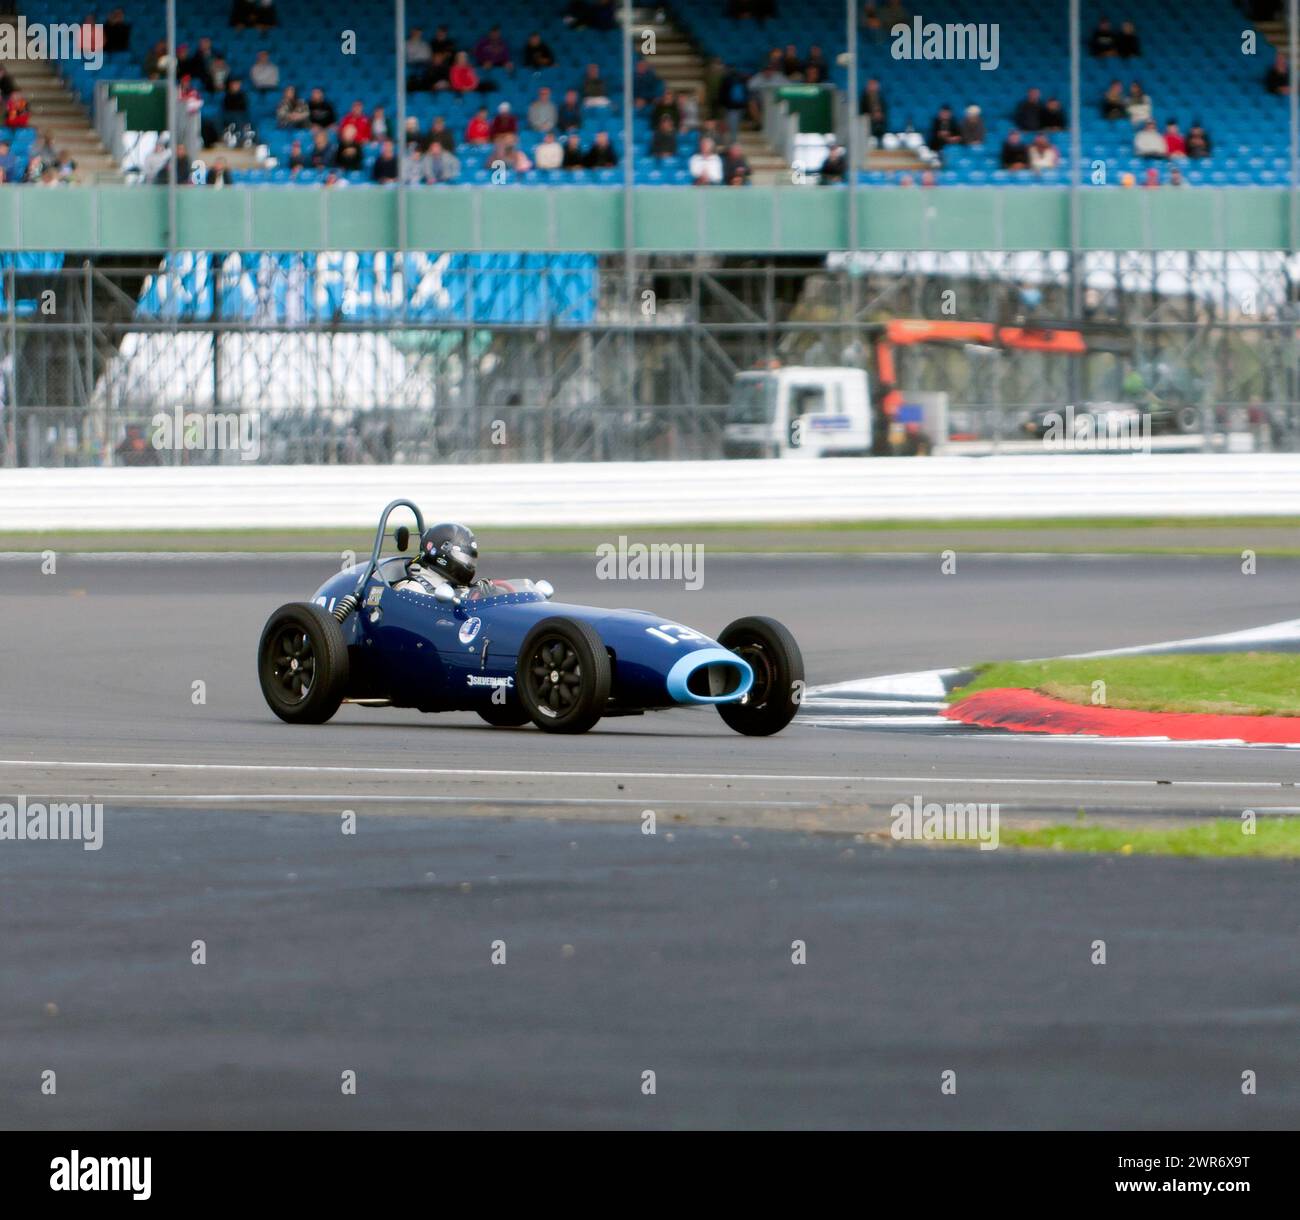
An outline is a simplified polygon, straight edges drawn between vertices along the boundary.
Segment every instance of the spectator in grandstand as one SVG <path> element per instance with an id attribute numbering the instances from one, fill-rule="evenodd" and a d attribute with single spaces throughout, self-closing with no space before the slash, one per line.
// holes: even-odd
<path id="1" fill-rule="evenodd" d="M 399 173 L 399 164 L 394 145 L 391 140 L 385 139 L 381 143 L 379 152 L 371 168 L 371 175 L 374 182 L 381 185 L 392 185 L 398 181 Z"/>
<path id="2" fill-rule="evenodd" d="M 370 142 L 372 135 L 371 123 L 365 112 L 364 103 L 358 99 L 352 103 L 341 124 L 349 125 L 353 128 L 355 141 L 362 144 Z"/>
<path id="3" fill-rule="evenodd" d="M 357 136 L 357 131 L 351 122 L 345 120 L 340 129 L 338 143 L 333 155 L 333 167 L 344 173 L 354 172 L 362 168 L 364 160 L 364 152 Z"/>
<path id="4" fill-rule="evenodd" d="M 326 98 L 322 89 L 318 87 L 311 90 L 308 100 L 308 115 L 310 124 L 315 127 L 330 128 L 335 124 L 337 116 L 334 107 Z"/>
<path id="5" fill-rule="evenodd" d="M 206 186 L 219 188 L 228 186 L 232 184 L 231 172 L 224 158 L 216 157 L 206 172 L 205 182 Z"/>
<path id="6" fill-rule="evenodd" d="M 1188 184 L 1183 176 L 1179 167 L 1176 165 L 1171 167 L 1167 184 L 1172 187 L 1186 187 Z"/>
<path id="7" fill-rule="evenodd" d="M 616 167 L 618 163 L 618 155 L 611 142 L 607 131 L 597 131 L 592 146 L 588 149 L 584 159 L 585 166 L 589 169 L 603 169 Z"/>
<path id="8" fill-rule="evenodd" d="M 372 111 L 370 117 L 371 140 L 380 141 L 390 138 L 391 134 L 384 106 L 376 106 Z"/>
<path id="9" fill-rule="evenodd" d="M 1116 38 L 1116 47 L 1120 58 L 1128 59 L 1141 56 L 1141 50 L 1140 39 L 1134 23 L 1130 21 L 1124 21 Z"/>
<path id="10" fill-rule="evenodd" d="M 1126 99 L 1123 93 L 1122 85 L 1119 80 L 1112 80 L 1106 90 L 1101 103 L 1101 114 L 1104 119 L 1113 120 L 1127 117 L 1128 112 Z"/>
<path id="11" fill-rule="evenodd" d="M 474 57 L 480 67 L 486 69 L 497 67 L 513 73 L 514 67 L 508 46 L 503 38 L 499 26 L 493 26 L 476 44 Z"/>
<path id="12" fill-rule="evenodd" d="M 1154 166 L 1147 169 L 1144 174 L 1143 184 L 1144 189 L 1154 188 L 1160 185 L 1159 171 Z"/>
<path id="13" fill-rule="evenodd" d="M 704 86 L 700 86 L 695 90 L 686 89 L 678 92 L 679 131 L 694 131 L 701 126 L 704 107 L 701 98 Z M 718 125 L 709 120 L 704 120 L 712 131 Z"/>
<path id="14" fill-rule="evenodd" d="M 799 55 L 796 44 L 790 43 L 785 48 L 781 56 L 781 70 L 792 80 L 802 80 L 805 65 Z"/>
<path id="15" fill-rule="evenodd" d="M 301 140 L 296 139 L 291 142 L 288 159 L 288 165 L 291 175 L 296 176 L 303 168 L 307 167 L 308 161 L 303 149 Z"/>
<path id="16" fill-rule="evenodd" d="M 470 92 L 477 91 L 480 86 L 480 77 L 470 62 L 468 54 L 464 50 L 456 53 L 449 75 L 450 88 L 462 96 Z"/>
<path id="17" fill-rule="evenodd" d="M 222 55 L 217 54 L 209 61 L 209 76 L 211 83 L 211 91 L 215 93 L 221 93 L 225 91 L 226 84 L 231 78 L 232 73 L 229 65 Z"/>
<path id="18" fill-rule="evenodd" d="M 733 65 L 727 65 L 719 84 L 716 96 L 717 107 L 724 118 L 730 137 L 734 140 L 739 131 L 742 118 L 748 109 L 749 101 L 749 91 L 745 76 Z"/>
<path id="19" fill-rule="evenodd" d="M 147 54 L 142 64 L 142 73 L 146 79 L 155 80 L 166 75 L 169 57 L 167 53 L 167 43 L 163 40 L 158 40 Z"/>
<path id="20" fill-rule="evenodd" d="M 1016 107 L 1012 116 L 1014 125 L 1023 131 L 1035 132 L 1041 129 L 1043 122 L 1043 111 L 1041 99 L 1041 91 L 1037 88 L 1030 88 L 1026 95 Z"/>
<path id="21" fill-rule="evenodd" d="M 256 25 L 258 16 L 256 0 L 233 0 L 229 18 L 229 23 L 232 28 L 241 29 L 249 28 Z"/>
<path id="22" fill-rule="evenodd" d="M 1130 122 L 1135 126 L 1143 125 L 1152 118 L 1153 111 L 1151 99 L 1146 93 L 1139 81 L 1135 80 L 1130 84 L 1127 102 L 1127 111 Z"/>
<path id="23" fill-rule="evenodd" d="M 636 65 L 633 80 L 633 101 L 636 109 L 643 109 L 652 104 L 662 91 L 663 86 L 660 78 L 651 66 L 648 60 L 640 59 Z"/>
<path id="24" fill-rule="evenodd" d="M 565 94 L 563 102 L 559 108 L 557 126 L 562 131 L 569 131 L 581 127 L 583 116 L 579 94 L 576 89 L 569 89 Z"/>
<path id="25" fill-rule="evenodd" d="M 1167 122 L 1164 136 L 1166 148 L 1166 155 L 1172 158 L 1185 158 L 1187 154 L 1186 149 L 1186 142 L 1176 121 L 1172 119 Z"/>
<path id="26" fill-rule="evenodd" d="M 1104 58 L 1114 57 L 1119 54 L 1118 41 L 1116 34 L 1108 17 L 1102 16 L 1090 37 L 1089 46 L 1090 54 L 1095 57 Z"/>
<path id="27" fill-rule="evenodd" d="M 935 187 L 938 182 L 936 175 L 931 169 L 925 169 L 920 176 L 920 188 L 927 189 Z"/>
<path id="28" fill-rule="evenodd" d="M 433 52 L 429 42 L 424 38 L 422 27 L 415 26 L 410 28 L 405 44 L 405 61 L 408 73 L 408 79 L 418 79 L 423 80 L 427 66 L 432 60 Z"/>
<path id="29" fill-rule="evenodd" d="M 821 184 L 838 184 L 844 182 L 849 171 L 848 159 L 843 145 L 836 144 L 831 149 L 823 162 L 819 172 L 819 180 Z"/>
<path id="30" fill-rule="evenodd" d="M 188 152 L 187 145 L 183 142 L 177 142 L 174 160 L 177 185 L 187 185 L 191 184 L 192 165 Z M 157 175 L 156 181 L 161 184 L 169 183 L 169 161 L 164 157 L 164 162 Z"/>
<path id="31" fill-rule="evenodd" d="M 860 21 L 860 26 L 869 40 L 877 45 L 881 44 L 886 40 L 887 30 L 875 4 L 869 0 L 863 6 Z"/>
<path id="32" fill-rule="evenodd" d="M 669 117 L 665 115 L 655 129 L 651 141 L 649 151 L 651 156 L 657 158 L 675 158 L 678 154 L 678 138 L 677 131 Z"/>
<path id="33" fill-rule="evenodd" d="M 491 124 L 488 117 L 488 111 L 486 107 L 480 107 L 467 125 L 465 135 L 465 143 L 477 145 L 485 145 L 491 141 Z"/>
<path id="34" fill-rule="evenodd" d="M 27 181 L 38 181 L 43 173 L 50 168 L 57 168 L 59 164 L 59 153 L 53 141 L 51 132 L 38 132 L 36 141 L 28 152 Z"/>
<path id="35" fill-rule="evenodd" d="M 447 25 L 440 25 L 436 27 L 434 35 L 430 41 L 430 47 L 432 54 L 436 55 L 440 52 L 447 55 L 449 59 L 453 59 L 457 51 L 457 46 L 454 40 L 449 36 Z"/>
<path id="36" fill-rule="evenodd" d="M 311 150 L 308 155 L 308 164 L 311 169 L 324 169 L 330 166 L 332 158 L 328 137 L 324 129 L 317 128 L 313 130 Z"/>
<path id="37" fill-rule="evenodd" d="M 752 172 L 740 143 L 733 143 L 728 149 L 722 160 L 723 180 L 727 185 L 734 186 L 748 185 Z"/>
<path id="38" fill-rule="evenodd" d="M 809 62 L 805 64 L 802 80 L 806 84 L 822 84 L 827 82 L 827 70 L 822 64 Z"/>
<path id="39" fill-rule="evenodd" d="M 804 64 L 805 76 L 805 81 L 808 81 L 808 70 L 816 68 L 820 73 L 820 80 L 826 80 L 829 74 L 830 66 L 821 47 L 815 44 L 810 47 L 808 57 Z"/>
<path id="40" fill-rule="evenodd" d="M 8 99 L 6 105 L 5 126 L 12 128 L 26 128 L 30 122 L 30 108 L 21 90 L 15 90 Z"/>
<path id="41" fill-rule="evenodd" d="M 247 125 L 249 109 L 247 96 L 242 87 L 242 79 L 231 77 L 223 94 L 222 113 L 223 122 L 239 125 Z"/>
<path id="42" fill-rule="evenodd" d="M 607 87 L 600 74 L 599 66 L 595 63 L 588 63 L 581 86 L 581 92 L 584 106 L 591 107 L 606 107 L 611 104 Z"/>
<path id="43" fill-rule="evenodd" d="M 523 173 L 533 169 L 532 162 L 518 145 L 508 143 L 501 151 L 491 154 L 489 160 L 489 169 L 496 171 L 502 169 L 514 173 Z"/>
<path id="44" fill-rule="evenodd" d="M 889 131 L 887 104 L 878 80 L 874 77 L 868 79 L 860 97 L 859 111 L 868 118 L 870 126 L 870 134 L 879 141 Z"/>
<path id="45" fill-rule="evenodd" d="M 258 92 L 264 94 L 280 86 L 280 75 L 279 68 L 271 58 L 269 51 L 263 49 L 258 52 L 255 61 L 249 70 L 249 78 L 252 85 Z"/>
<path id="46" fill-rule="evenodd" d="M 564 154 L 563 146 L 556 138 L 555 132 L 551 130 L 546 132 L 541 142 L 535 147 L 534 154 L 535 163 L 538 170 L 557 170 L 562 167 Z"/>
<path id="47" fill-rule="evenodd" d="M 83 19 L 78 33 L 77 44 L 83 58 L 92 58 L 103 52 L 103 35 L 102 28 L 99 24 L 96 16 L 93 12 L 86 15 Z"/>
<path id="48" fill-rule="evenodd" d="M 973 104 L 967 106 L 960 124 L 960 136 L 962 144 L 970 146 L 982 146 L 986 138 L 986 128 L 979 105 Z"/>
<path id="49" fill-rule="evenodd" d="M 493 118 L 490 125 L 490 137 L 494 142 L 498 142 L 504 137 L 517 138 L 519 127 L 518 120 L 512 110 L 510 103 L 503 101 L 498 105 L 496 114 Z"/>
<path id="50" fill-rule="evenodd" d="M 939 109 L 931 125 L 928 141 L 928 147 L 935 152 L 939 152 L 951 144 L 960 142 L 961 136 L 960 127 L 949 105 L 944 104 Z"/>
<path id="51" fill-rule="evenodd" d="M 544 42 L 539 32 L 535 31 L 529 35 L 523 49 L 522 60 L 525 67 L 535 71 L 539 71 L 554 66 L 555 62 L 554 53 L 548 44 Z"/>
<path id="52" fill-rule="evenodd" d="M 545 133 L 554 130 L 558 121 L 558 111 L 551 97 L 551 91 L 546 85 L 539 88 L 536 98 L 528 107 L 527 116 L 528 125 L 533 131 Z"/>
<path id="53" fill-rule="evenodd" d="M 1013 129 L 1007 137 L 1002 146 L 1000 154 L 1000 165 L 1003 170 L 1014 171 L 1028 168 L 1029 162 L 1028 151 L 1023 142 L 1021 134 L 1018 130 Z"/>
<path id="54" fill-rule="evenodd" d="M 461 163 L 451 150 L 438 143 L 431 143 L 428 152 L 424 158 L 424 168 L 428 181 L 435 183 L 451 182 L 460 176 Z"/>
<path id="55" fill-rule="evenodd" d="M 702 137 L 697 152 L 690 158 L 688 169 L 694 185 L 717 185 L 723 182 L 723 165 L 721 157 L 717 154 L 714 142 L 707 137 Z"/>
<path id="56" fill-rule="evenodd" d="M 104 34 L 103 49 L 106 54 L 123 53 L 129 51 L 131 25 L 126 19 L 122 8 L 112 10 L 104 24 Z"/>
<path id="57" fill-rule="evenodd" d="M 423 84 L 424 89 L 433 92 L 447 91 L 452 89 L 451 74 L 453 64 L 451 56 L 447 52 L 440 50 L 435 50 L 430 61 L 425 70 Z"/>
<path id="58" fill-rule="evenodd" d="M 310 109 L 306 101 L 299 97 L 295 86 L 285 86 L 276 109 L 276 124 L 282 128 L 306 128 L 311 124 Z"/>
<path id="59" fill-rule="evenodd" d="M 1065 131 L 1068 127 L 1068 118 L 1062 104 L 1058 98 L 1053 97 L 1044 104 L 1041 117 L 1041 130 L 1048 131 Z"/>
<path id="60" fill-rule="evenodd" d="M 1212 153 L 1212 147 L 1209 137 L 1202 125 L 1198 122 L 1193 122 L 1186 137 L 1185 143 L 1187 156 L 1192 159 L 1198 159 L 1209 157 Z"/>
<path id="61" fill-rule="evenodd" d="M 661 97 L 656 100 L 651 110 L 650 119 L 652 127 L 657 128 L 664 118 L 668 118 L 676 130 L 680 130 L 682 117 L 681 110 L 677 96 L 673 90 L 665 90 Z"/>
<path id="62" fill-rule="evenodd" d="M 456 139 L 454 133 L 448 128 L 444 117 L 440 115 L 435 117 L 429 135 L 427 143 L 430 150 L 435 147 L 442 147 L 445 151 L 454 152 L 456 148 Z"/>
<path id="63" fill-rule="evenodd" d="M 581 145 L 580 138 L 575 132 L 568 135 L 565 141 L 561 167 L 566 170 L 584 168 L 585 156 Z"/>
<path id="64" fill-rule="evenodd" d="M 1039 172 L 1058 168 L 1060 161 L 1059 152 L 1043 133 L 1039 131 L 1029 148 L 1029 165 L 1032 170 Z"/>
<path id="65" fill-rule="evenodd" d="M 1272 65 L 1267 71 L 1265 81 L 1265 87 L 1268 92 L 1275 95 L 1290 95 L 1290 80 L 1289 65 L 1287 56 L 1278 50 Z"/>
<path id="66" fill-rule="evenodd" d="M 3 181 L 8 182 L 16 180 L 19 175 L 19 162 L 16 156 L 12 153 L 10 144 L 6 141 L 0 140 L 0 174 L 3 174 Z"/>
<path id="67" fill-rule="evenodd" d="M 350 184 L 345 177 L 331 170 L 326 175 L 321 185 L 327 189 L 346 187 Z"/>
<path id="68" fill-rule="evenodd" d="M 211 39 L 205 36 L 200 38 L 193 50 L 178 47 L 178 61 L 177 72 L 178 76 L 189 76 L 211 93 L 215 88 L 211 74 L 211 63 L 215 55 Z"/>
<path id="69" fill-rule="evenodd" d="M 43 187 L 55 187 L 64 185 L 64 181 L 60 176 L 57 168 L 52 166 L 46 168 L 38 178 L 36 185 Z"/>
<path id="70" fill-rule="evenodd" d="M 1154 119 L 1148 119 L 1137 132 L 1134 138 L 1134 156 L 1165 159 L 1168 155 L 1167 147 L 1165 139 L 1158 130 Z"/>

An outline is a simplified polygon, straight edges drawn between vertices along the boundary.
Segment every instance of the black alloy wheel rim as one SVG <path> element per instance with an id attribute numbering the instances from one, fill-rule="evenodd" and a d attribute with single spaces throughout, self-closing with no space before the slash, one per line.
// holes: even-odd
<path id="1" fill-rule="evenodd" d="M 530 690 L 538 706 L 548 708 L 559 717 L 577 706 L 582 690 L 582 673 L 580 661 L 576 651 L 566 640 L 556 637 L 547 637 L 535 648 L 529 667 Z"/>
<path id="2" fill-rule="evenodd" d="M 767 703 L 771 695 L 775 676 L 771 659 L 760 643 L 751 641 L 739 645 L 731 650 L 749 664 L 753 673 L 753 681 L 749 690 L 743 700 L 743 704 L 752 707 L 762 707 Z"/>
<path id="3" fill-rule="evenodd" d="M 279 694 L 289 702 L 296 703 L 305 700 L 311 691 L 314 682 L 316 661 L 314 651 L 309 635 L 296 626 L 286 626 L 277 633 L 271 652 L 271 659 L 273 679 Z"/>

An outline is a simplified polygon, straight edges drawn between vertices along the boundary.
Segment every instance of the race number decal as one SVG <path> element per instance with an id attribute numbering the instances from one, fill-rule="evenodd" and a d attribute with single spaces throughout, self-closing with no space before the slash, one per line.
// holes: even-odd
<path id="1" fill-rule="evenodd" d="M 697 640 L 705 638 L 698 632 L 686 627 L 674 624 L 661 624 L 657 627 L 646 628 L 647 633 L 674 645 L 681 641 Z"/>

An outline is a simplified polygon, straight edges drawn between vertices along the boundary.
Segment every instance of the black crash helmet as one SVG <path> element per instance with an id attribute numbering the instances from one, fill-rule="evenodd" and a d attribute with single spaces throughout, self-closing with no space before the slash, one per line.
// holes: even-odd
<path id="1" fill-rule="evenodd" d="M 435 525 L 426 529 L 420 538 L 420 562 L 444 574 L 454 583 L 460 585 L 470 585 L 475 578 L 478 553 L 478 544 L 471 530 L 463 525 L 449 522 Z"/>

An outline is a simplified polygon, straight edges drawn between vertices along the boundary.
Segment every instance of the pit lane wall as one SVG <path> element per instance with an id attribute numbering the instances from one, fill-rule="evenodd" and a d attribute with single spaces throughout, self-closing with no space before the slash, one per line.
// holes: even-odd
<path id="1" fill-rule="evenodd" d="M 187 467 L 0 469 L 0 531 L 319 528 L 372 526 L 384 504 L 397 497 L 412 498 L 429 514 L 461 516 L 479 526 L 600 525 L 1111 517 L 1228 517 L 1300 514 L 1300 458 L 1295 455 L 1064 455 L 1021 457 L 544 464 L 341 466 L 268 466 L 249 464 Z"/>

